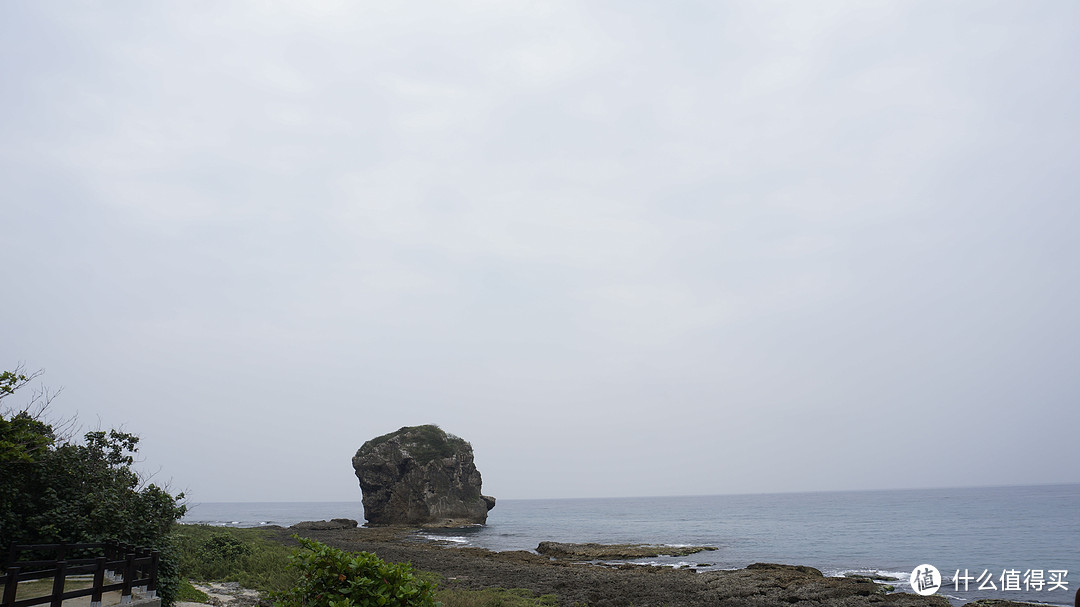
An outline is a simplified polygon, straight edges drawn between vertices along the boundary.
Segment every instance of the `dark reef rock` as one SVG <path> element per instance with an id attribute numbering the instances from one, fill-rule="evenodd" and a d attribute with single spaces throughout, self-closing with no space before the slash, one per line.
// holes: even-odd
<path id="1" fill-rule="evenodd" d="M 752 563 L 745 568 L 748 570 L 766 570 L 785 573 L 791 575 L 799 575 L 813 577 L 824 577 L 822 572 L 815 568 L 807 566 L 800 566 L 771 563 Z"/>
<path id="2" fill-rule="evenodd" d="M 339 530 L 356 528 L 358 525 L 358 521 L 352 519 L 340 518 L 336 518 L 329 521 L 305 521 L 294 524 L 289 528 L 299 530 Z"/>
<path id="3" fill-rule="evenodd" d="M 683 556 L 700 552 L 718 549 L 711 546 L 673 546 L 638 544 L 559 543 L 561 542 L 542 541 L 538 546 L 536 550 L 539 554 L 551 557 L 563 559 L 595 560 L 602 559 L 627 559 L 648 558 L 662 556 Z"/>
<path id="4" fill-rule="evenodd" d="M 481 475 L 474 465 L 472 446 L 463 439 L 446 433 L 434 424 L 404 428 L 365 442 L 353 457 L 352 463 L 362 491 L 365 517 L 370 525 L 396 524 L 449 527 L 485 523 L 488 511 L 495 506 L 495 498 L 481 495 Z"/>

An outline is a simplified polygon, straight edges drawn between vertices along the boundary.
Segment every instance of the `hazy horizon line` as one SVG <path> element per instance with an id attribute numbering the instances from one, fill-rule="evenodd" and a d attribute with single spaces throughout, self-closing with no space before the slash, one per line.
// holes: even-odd
<path id="1" fill-rule="evenodd" d="M 1080 485 L 1080 481 L 1066 481 L 1067 482 L 980 485 L 933 486 L 890 488 L 852 489 L 807 490 L 689 494 L 605 496 L 549 497 L 495 497 L 500 501 L 561 501 L 584 500 L 607 500 L 714 497 L 744 496 L 791 495 L 833 493 L 858 493 L 949 490 L 996 489 L 1042 487 Z M 184 505 L 191 506 L 206 504 L 234 504 L 333 503 L 347 503 L 360 502 L 362 497 L 355 500 L 328 499 L 324 500 L 257 500 L 253 501 L 237 500 L 226 500 L 190 502 Z"/>

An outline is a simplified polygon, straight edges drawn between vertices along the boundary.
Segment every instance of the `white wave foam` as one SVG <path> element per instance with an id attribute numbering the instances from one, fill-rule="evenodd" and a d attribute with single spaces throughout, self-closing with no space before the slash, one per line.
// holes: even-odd
<path id="1" fill-rule="evenodd" d="M 697 565 L 685 561 L 681 561 L 674 563 L 649 560 L 650 561 L 643 561 L 638 560 L 634 561 L 597 561 L 605 564 L 616 565 L 626 564 L 639 565 L 645 565 L 657 567 L 668 567 L 675 568 L 692 567 Z"/>
<path id="2" fill-rule="evenodd" d="M 447 536 L 431 534 L 422 534 L 421 537 L 430 541 L 443 542 L 448 542 L 458 544 L 467 544 L 469 540 L 462 536 Z"/>
<path id="3" fill-rule="evenodd" d="M 910 579 L 911 571 L 906 572 L 890 571 L 874 569 L 843 569 L 836 571 L 834 575 L 838 576 L 859 575 L 877 575 L 897 578 L 896 582 L 906 582 Z M 943 577 L 943 586 L 945 581 Z"/>

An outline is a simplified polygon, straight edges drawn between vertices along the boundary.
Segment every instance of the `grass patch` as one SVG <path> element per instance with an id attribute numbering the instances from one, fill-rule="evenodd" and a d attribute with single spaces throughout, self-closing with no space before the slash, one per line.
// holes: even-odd
<path id="1" fill-rule="evenodd" d="M 440 588 L 446 581 L 441 574 L 431 571 L 415 570 L 415 576 L 436 586 L 436 600 L 444 607 L 557 607 L 558 603 L 557 595 L 553 594 L 539 595 L 530 590 L 521 588 L 509 589 L 494 587 L 477 590 L 460 588 Z"/>
<path id="2" fill-rule="evenodd" d="M 555 607 L 559 604 L 555 594 L 539 595 L 528 589 L 520 589 L 487 588 L 480 590 L 455 589 L 438 590 L 436 597 L 444 607 Z"/>
<path id="3" fill-rule="evenodd" d="M 284 544 L 269 537 L 265 530 L 215 527 L 204 525 L 178 525 L 174 537 L 180 556 L 180 575 L 185 578 L 201 582 L 238 582 L 241 586 L 265 592 L 286 590 L 296 584 L 297 576 L 295 570 L 287 568 L 292 550 Z"/>
<path id="4" fill-rule="evenodd" d="M 203 525 L 178 525 L 174 536 L 180 557 L 180 573 L 183 579 L 178 600 L 205 603 L 210 597 L 190 585 L 188 579 L 200 582 L 239 582 L 241 586 L 267 592 L 284 592 L 298 583 L 298 571 L 287 567 L 293 549 L 263 530 L 214 527 Z M 539 595 L 528 589 L 487 588 L 478 590 L 456 588 L 436 589 L 436 599 L 445 607 L 558 607 L 556 594 Z M 435 585 L 444 581 L 438 573 L 427 571 L 415 571 L 416 576 Z"/>
<path id="5" fill-rule="evenodd" d="M 210 600 L 207 594 L 196 588 L 186 579 L 182 579 L 179 588 L 175 601 L 206 603 Z"/>

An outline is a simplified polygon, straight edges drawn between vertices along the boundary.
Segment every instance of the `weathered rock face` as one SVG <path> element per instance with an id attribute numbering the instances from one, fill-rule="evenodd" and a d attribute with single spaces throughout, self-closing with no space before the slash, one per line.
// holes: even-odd
<path id="1" fill-rule="evenodd" d="M 481 495 L 481 475 L 474 465 L 472 446 L 464 440 L 446 433 L 434 425 L 401 428 L 395 432 L 375 438 L 364 443 L 353 458 L 352 463 L 362 491 L 365 517 L 370 524 L 401 524 L 431 526 L 459 526 L 486 522 L 488 511 L 495 506 L 495 498 Z"/>

